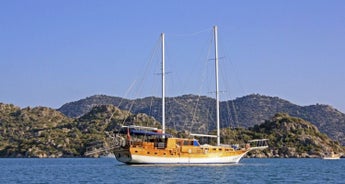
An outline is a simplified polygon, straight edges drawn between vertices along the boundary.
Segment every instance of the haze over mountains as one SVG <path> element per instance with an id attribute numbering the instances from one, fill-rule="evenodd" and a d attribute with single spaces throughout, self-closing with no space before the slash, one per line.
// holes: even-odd
<path id="1" fill-rule="evenodd" d="M 345 144 L 345 114 L 328 105 L 323 105 L 319 104 L 307 106 L 300 106 L 280 98 L 253 94 L 232 100 L 220 102 L 221 113 L 221 127 L 251 127 L 259 124 L 272 117 L 277 113 L 286 113 L 292 116 L 301 118 L 312 123 L 322 132 L 326 134 L 333 139 Z M 186 95 L 166 98 L 166 122 L 168 127 L 173 128 L 179 131 L 185 130 L 195 133 L 203 133 L 215 129 L 214 116 L 215 118 L 215 99 L 206 96 Z M 156 97 L 148 97 L 140 99 L 131 100 L 118 97 L 114 97 L 103 95 L 96 95 L 87 98 L 65 104 L 57 110 L 69 117 L 79 117 L 88 112 L 96 105 L 100 105 L 111 104 L 124 110 L 128 110 L 135 114 L 138 113 L 144 113 L 153 117 L 160 122 L 161 116 L 161 99 Z"/>

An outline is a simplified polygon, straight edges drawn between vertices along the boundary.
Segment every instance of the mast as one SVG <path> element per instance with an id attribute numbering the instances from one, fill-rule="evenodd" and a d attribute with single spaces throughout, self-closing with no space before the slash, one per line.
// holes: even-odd
<path id="1" fill-rule="evenodd" d="M 162 52 L 161 50 L 162 57 L 161 55 L 162 62 L 162 66 L 161 70 L 162 76 L 162 128 L 163 138 L 165 138 L 165 106 L 165 37 L 164 33 L 161 33 L 161 44 Z"/>
<path id="2" fill-rule="evenodd" d="M 218 70 L 218 39 L 217 26 L 214 26 L 214 35 L 215 53 L 215 66 L 216 90 L 216 112 L 217 130 L 217 144 L 219 147 L 220 143 L 220 121 L 219 98 L 219 87 Z"/>

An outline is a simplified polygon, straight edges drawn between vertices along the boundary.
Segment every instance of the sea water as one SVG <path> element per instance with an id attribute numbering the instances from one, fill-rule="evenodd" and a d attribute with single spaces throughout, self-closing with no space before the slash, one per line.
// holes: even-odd
<path id="1" fill-rule="evenodd" d="M 16 159 L 2 158 L 0 161 L 0 183 L 41 183 L 126 183 L 208 183 L 306 183 L 345 183 L 345 159 L 335 160 L 309 159 L 242 159 L 240 163 L 235 165 L 185 165 L 181 166 L 173 165 L 126 165 L 116 161 L 115 159 L 66 158 L 60 159 Z"/>

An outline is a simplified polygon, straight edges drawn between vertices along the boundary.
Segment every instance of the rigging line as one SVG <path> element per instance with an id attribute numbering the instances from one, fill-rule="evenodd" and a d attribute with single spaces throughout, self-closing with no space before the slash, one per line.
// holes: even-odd
<path id="1" fill-rule="evenodd" d="M 150 102 L 149 113 L 150 116 L 152 116 L 152 109 L 154 98 L 152 95 Z M 148 122 L 145 123 L 147 123 L 146 126 L 148 126 Z"/>
<path id="2" fill-rule="evenodd" d="M 140 90 L 142 90 L 144 86 L 144 82 L 143 82 L 146 78 L 147 74 L 149 70 L 149 66 L 152 65 L 154 56 L 155 56 L 160 45 L 160 41 L 159 43 L 160 40 L 158 39 L 156 46 L 153 50 L 153 52 L 149 60 L 150 61 L 146 63 L 144 72 L 142 77 L 139 83 L 140 85 L 135 96 L 138 96 L 140 92 Z"/>
<path id="3" fill-rule="evenodd" d="M 237 81 L 236 81 L 239 86 L 240 90 L 246 94 L 247 94 L 247 93 L 244 87 L 243 86 L 242 82 L 238 79 L 240 79 L 238 72 L 239 72 L 235 64 L 232 60 L 231 55 L 231 49 L 228 49 L 225 44 L 224 44 L 222 40 L 219 41 L 221 52 L 224 53 L 225 53 L 225 57 L 226 61 L 225 62 L 230 64 L 230 67 L 234 69 L 232 73 L 233 73 L 235 79 L 237 79 Z M 230 52 L 225 52 L 228 51 Z"/>
<path id="4" fill-rule="evenodd" d="M 235 106 L 234 100 L 230 100 L 231 98 L 231 93 L 227 93 L 230 94 L 230 97 L 228 98 L 226 103 L 228 107 L 228 115 L 230 112 L 230 115 L 232 114 L 230 109 L 231 109 L 229 105 L 229 101 L 231 101 L 231 103 L 233 111 L 233 117 L 234 127 L 239 126 L 238 118 L 238 114 L 236 108 L 236 104 Z M 236 78 L 238 79 L 236 76 L 238 76 L 236 71 L 237 71 L 235 66 L 231 60 L 231 57 L 227 56 L 228 55 L 227 52 L 224 51 L 224 48 L 226 48 L 221 40 L 220 44 L 222 45 L 221 50 L 222 48 L 222 53 L 224 53 L 226 54 L 225 59 L 225 63 L 229 63 L 231 67 L 232 68 L 234 69 L 232 73 L 234 73 Z M 229 78 L 225 77 L 225 73 L 227 73 L 228 72 L 224 72 L 223 68 L 221 69 L 222 79 L 224 80 L 224 84 L 228 84 L 225 86 L 228 90 L 229 89 L 231 88 L 228 86 L 230 83 L 227 79 Z M 230 116 L 229 120 L 229 127 L 230 125 L 232 116 Z M 241 84 L 242 83 L 238 82 L 241 88 L 242 88 Z"/>
<path id="5" fill-rule="evenodd" d="M 213 35 L 213 31 L 214 30 L 210 31 L 209 46 L 206 58 L 205 59 L 205 66 L 203 66 L 207 69 L 203 71 L 205 71 L 204 76 L 205 81 L 207 80 L 208 83 L 214 84 L 214 82 L 210 82 L 210 77 L 207 77 L 207 73 L 208 75 L 214 69 L 209 70 L 209 59 L 212 51 L 214 39 Z M 215 122 L 215 120 L 213 116 L 212 116 L 213 114 L 212 109 L 213 105 L 212 100 L 208 100 L 208 106 L 206 114 L 207 114 L 207 133 L 209 133 L 211 125 L 210 122 Z M 211 90 L 208 88 L 206 88 L 207 91 Z M 207 82 L 203 82 L 205 83 Z M 210 87 L 209 85 L 208 87 Z"/>
<path id="6" fill-rule="evenodd" d="M 196 114 L 199 103 L 201 96 L 200 94 L 204 85 L 203 85 L 205 82 L 207 78 L 207 70 L 202 70 L 205 71 L 202 74 L 201 80 L 199 88 L 199 92 L 197 93 L 199 93 L 197 101 L 194 107 L 193 113 L 192 116 L 192 125 L 191 129 L 192 128 L 195 121 Z M 209 45 L 208 50 L 206 57 L 205 59 L 204 57 L 204 68 L 208 69 L 207 68 L 209 67 L 207 67 L 208 63 L 208 59 L 207 59 L 209 56 L 211 51 L 212 45 L 211 47 L 212 43 L 212 36 L 211 34 L 211 39 L 207 41 L 211 43 L 207 45 Z"/>
<path id="7" fill-rule="evenodd" d="M 194 109 L 192 113 L 192 119 L 191 123 L 192 121 L 192 126 L 190 128 L 190 133 L 192 130 L 192 128 L 195 121 L 195 119 L 197 108 L 199 104 L 200 99 L 200 95 L 198 95 L 198 97 L 196 101 L 196 105 L 195 103 Z"/>
<path id="8" fill-rule="evenodd" d="M 231 121 L 232 117 L 230 107 L 228 102 L 228 98 L 227 98 L 225 99 L 224 100 L 224 101 L 226 108 L 227 111 L 225 112 L 229 115 L 225 117 L 228 117 L 224 120 L 226 120 L 225 123 L 227 124 L 228 122 L 229 126 L 231 125 Z M 222 83 L 226 84 L 230 84 L 227 82 L 227 78 L 226 76 L 224 71 L 223 73 L 223 68 L 221 68 L 220 71 L 222 81 L 225 81 Z M 230 89 L 230 87 L 229 89 L 226 85 L 225 87 L 227 90 Z M 227 91 L 226 94 L 230 94 L 231 93 Z"/>
<path id="9" fill-rule="evenodd" d="M 234 100 L 231 100 L 231 104 L 233 109 L 234 127 L 235 128 L 239 128 L 240 126 L 240 124 L 238 118 L 238 112 L 236 108 L 236 106 Z M 238 74 L 235 66 L 231 61 L 230 57 L 226 56 L 226 60 L 225 62 L 230 64 L 232 69 L 233 68 L 234 68 L 233 73 L 235 74 L 235 78 L 240 79 L 238 78 L 237 78 Z M 222 53 L 228 53 L 223 51 L 225 47 L 222 41 L 220 42 Z M 236 135 L 236 139 L 241 138 L 239 139 L 243 139 L 243 134 L 240 133 L 237 137 Z M 221 70 L 222 78 L 223 79 L 227 79 L 228 78 L 224 77 L 224 70 Z M 242 91 L 243 91 L 243 88 L 240 82 L 238 80 L 238 84 L 239 84 Z M 229 82 L 225 82 L 225 84 L 230 84 Z M 229 122 L 229 127 L 231 126 Z M 228 102 L 226 102 L 227 104 L 228 106 Z M 225 81 L 227 80 L 223 80 Z M 228 108 L 230 108 L 229 106 Z M 229 99 L 228 100 L 229 102 Z"/>
<path id="10" fill-rule="evenodd" d="M 198 92 L 198 96 L 191 114 L 192 116 L 190 130 L 191 132 L 196 122 L 197 111 L 201 97 L 200 93 L 201 93 L 203 85 L 204 84 L 207 77 L 206 76 L 206 70 L 201 70 L 204 71 L 201 76 L 200 86 L 199 87 Z M 207 63 L 208 65 L 207 59 L 210 54 L 210 53 L 212 42 L 212 31 L 210 31 L 210 37 L 211 39 L 207 39 L 207 42 L 211 42 L 207 44 L 204 45 L 209 45 L 207 49 L 206 59 L 202 57 L 205 57 L 205 55 L 201 54 L 199 55 L 199 59 L 197 59 L 198 61 L 202 60 L 206 61 L 202 63 L 206 64 L 201 68 L 207 68 Z M 206 53 L 202 51 L 204 50 L 203 48 L 201 53 Z M 208 30 L 210 30 L 209 28 Z"/>
<path id="11" fill-rule="evenodd" d="M 227 108 L 228 119 L 227 119 L 229 124 L 229 128 L 231 128 L 231 123 L 232 125 L 231 121 L 232 123 L 233 121 L 233 127 L 236 127 L 238 120 L 236 111 L 234 101 L 232 100 L 227 100 L 226 102 L 225 100 L 226 110 Z M 231 104 L 231 108 L 230 106 Z"/>
<path id="12" fill-rule="evenodd" d="M 192 125 L 191 124 L 187 122 L 188 118 L 188 116 L 185 118 L 184 119 L 185 123 L 183 123 L 183 129 L 189 129 L 189 131 Z M 181 101 L 183 100 L 179 101 L 175 98 L 174 97 L 174 101 L 179 105 L 182 107 L 183 107 L 186 105 L 182 102 Z"/>
<path id="13" fill-rule="evenodd" d="M 158 39 L 155 45 L 156 45 L 153 50 L 152 55 L 150 57 L 149 62 L 146 63 L 143 75 L 140 79 L 139 84 L 140 84 L 136 93 L 135 92 L 135 96 L 138 96 L 140 92 L 140 90 L 142 90 L 144 85 L 143 82 L 145 79 L 145 75 L 146 77 L 149 69 L 149 66 L 152 65 L 153 61 L 153 57 L 154 57 L 159 47 L 160 43 L 160 39 Z M 137 101 L 135 100 L 133 100 L 128 109 L 129 112 L 131 112 L 135 102 Z M 129 116 L 128 117 L 124 119 L 123 124 L 124 124 L 127 119 Z"/>
<path id="14" fill-rule="evenodd" d="M 227 112 L 229 115 L 228 119 L 229 123 L 229 127 L 231 127 L 231 122 L 233 122 L 233 126 L 236 127 L 240 126 L 239 125 L 238 118 L 238 114 L 236 108 L 236 106 L 234 100 L 231 100 L 231 93 L 230 91 L 227 93 L 229 96 L 225 101 L 227 109 Z M 225 84 L 230 84 L 227 79 L 228 79 L 225 74 L 226 72 L 225 73 L 222 69 L 221 71 L 221 75 L 223 80 Z M 231 88 L 227 85 L 226 88 L 229 89 Z M 231 110 L 232 108 L 232 112 Z M 232 104 L 229 104 L 230 103 Z"/>
<path id="15" fill-rule="evenodd" d="M 183 37 L 188 36 L 192 36 L 205 32 L 212 30 L 210 28 L 206 28 L 208 29 L 205 29 L 191 33 L 183 34 L 179 34 L 169 33 L 170 36 Z"/>
<path id="16" fill-rule="evenodd" d="M 126 92 L 123 99 L 122 97 L 119 103 L 116 107 L 120 109 L 121 104 L 122 104 L 125 99 L 127 95 L 133 87 L 136 82 L 136 80 L 134 80 Z M 115 110 L 108 119 L 109 123 L 110 122 L 116 112 L 116 110 Z M 125 125 L 123 124 L 124 122 L 120 125 Z"/>
<path id="17" fill-rule="evenodd" d="M 136 80 L 134 80 L 129 87 L 125 93 L 124 97 L 123 99 L 122 97 L 121 100 L 117 107 L 119 108 L 124 100 L 125 97 L 126 99 L 127 97 L 127 96 L 130 92 L 134 86 L 136 82 Z"/>
<path id="18" fill-rule="evenodd" d="M 132 89 L 134 85 L 136 82 L 136 80 L 134 80 L 131 84 L 130 86 L 125 93 L 123 98 L 121 98 L 121 99 L 117 106 L 115 107 L 120 108 L 121 105 L 129 93 Z M 116 112 L 116 109 L 107 120 L 110 122 Z M 124 121 L 127 119 L 125 117 Z M 122 125 L 125 125 L 123 124 L 124 122 L 123 122 Z"/>
<path id="19" fill-rule="evenodd" d="M 231 102 L 234 114 L 234 127 L 237 128 L 239 127 L 238 116 L 237 109 L 236 111 L 236 106 L 234 100 L 231 100 Z"/>
<path id="20" fill-rule="evenodd" d="M 136 80 L 134 80 L 128 89 L 125 94 L 126 97 L 128 94 L 132 89 L 136 83 Z M 127 120 L 128 117 L 124 118 L 124 119 L 121 125 L 123 126 L 124 125 L 126 120 Z M 119 108 L 123 100 L 122 98 L 118 106 L 118 108 Z M 112 117 L 115 112 L 114 112 L 111 117 Z M 131 111 L 129 110 L 128 110 L 129 112 Z M 134 103 L 133 101 L 132 103 Z"/>

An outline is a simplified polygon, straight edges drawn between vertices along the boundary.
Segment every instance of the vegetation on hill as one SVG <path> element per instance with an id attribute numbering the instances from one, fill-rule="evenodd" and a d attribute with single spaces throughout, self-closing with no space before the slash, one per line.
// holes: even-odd
<path id="1" fill-rule="evenodd" d="M 262 123 L 276 114 L 282 112 L 297 117 L 301 118 L 313 123 L 321 132 L 326 134 L 333 139 L 338 141 L 345 145 L 345 114 L 327 105 L 298 106 L 280 98 L 254 94 L 232 100 L 220 102 L 221 112 L 221 128 L 232 127 L 238 127 L 249 128 Z M 166 99 L 166 122 L 168 127 L 171 127 L 179 131 L 187 130 L 196 133 L 209 131 L 215 129 L 215 100 L 209 97 L 192 95 L 185 95 L 177 97 L 171 97 Z M 59 111 L 70 117 L 78 117 L 90 111 L 93 106 L 103 104 L 111 104 L 122 109 L 128 110 L 133 113 L 145 113 L 159 120 L 161 119 L 161 98 L 149 97 L 141 99 L 131 100 L 124 99 L 102 95 L 96 95 L 74 102 L 69 103 L 62 106 Z"/>
<path id="2" fill-rule="evenodd" d="M 265 150 L 266 155 L 270 157 L 319 157 L 324 155 L 330 152 L 331 150 L 338 153 L 344 153 L 344 148 L 338 142 L 331 139 L 325 134 L 321 133 L 316 126 L 300 118 L 292 117 L 287 114 L 283 113 L 278 113 L 270 120 L 260 125 L 256 125 L 248 130 L 252 131 L 257 133 L 255 134 L 264 134 L 260 137 L 264 137 L 270 140 L 270 149 Z"/>
<path id="3" fill-rule="evenodd" d="M 21 109 L 12 105 L 0 104 L 0 157 L 79 157 L 83 156 L 88 146 L 97 143 L 105 144 L 106 145 L 111 143 L 111 134 L 118 126 L 129 123 L 135 123 L 139 125 L 151 126 L 155 126 L 159 127 L 159 123 L 153 118 L 143 114 L 132 114 L 127 111 L 122 111 L 115 107 L 110 105 L 96 106 L 88 113 L 81 117 L 76 119 L 70 118 L 55 110 L 44 107 L 27 108 Z"/>
<path id="4" fill-rule="evenodd" d="M 132 124 L 144 126 L 152 126 L 160 128 L 160 123 L 154 118 L 145 114 L 133 114 L 128 111 L 120 109 L 112 105 L 102 105 L 94 106 L 89 112 L 78 118 L 70 118 L 53 109 L 44 107 L 26 108 L 22 109 L 13 105 L 5 104 L 0 104 L 0 157 L 85 157 L 89 147 L 100 145 L 100 147 L 109 148 L 113 143 L 114 130 L 118 129 L 122 125 L 128 125 Z M 224 128 L 221 130 L 222 138 L 222 142 L 227 144 L 244 143 L 252 139 L 268 138 L 270 147 L 262 152 L 255 152 L 248 155 L 255 157 L 317 157 L 321 156 L 328 150 L 332 150 L 336 152 L 343 153 L 344 149 L 339 143 L 328 138 L 328 136 L 319 132 L 317 127 L 299 118 L 289 116 L 288 114 L 280 113 L 263 123 L 249 128 Z M 179 131 L 173 129 L 168 129 L 169 133 L 176 136 L 188 136 L 189 130 Z M 98 154 L 93 154 L 92 156 L 98 156 Z"/>
<path id="5" fill-rule="evenodd" d="M 70 139 L 67 135 L 69 130 L 63 128 L 74 122 L 74 120 L 65 116 L 61 113 L 52 109 L 44 107 L 27 108 L 21 109 L 12 105 L 0 104 L 0 155 L 3 157 L 47 157 L 48 155 L 52 157 L 69 156 L 73 156 L 78 154 L 78 150 L 75 150 L 74 142 L 78 139 Z"/>

